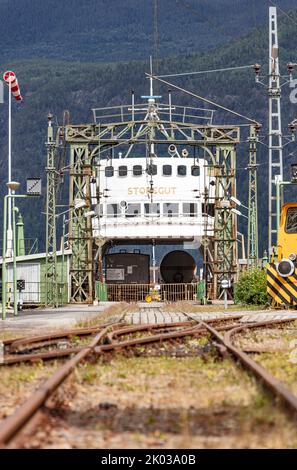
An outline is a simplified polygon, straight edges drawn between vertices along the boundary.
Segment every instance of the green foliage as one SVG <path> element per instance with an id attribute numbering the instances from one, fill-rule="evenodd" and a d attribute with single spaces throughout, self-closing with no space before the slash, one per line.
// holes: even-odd
<path id="1" fill-rule="evenodd" d="M 268 299 L 266 289 L 267 285 L 266 276 L 266 270 L 256 268 L 248 271 L 241 276 L 236 286 L 235 293 L 235 303 L 246 304 L 263 305 L 267 303 Z"/>

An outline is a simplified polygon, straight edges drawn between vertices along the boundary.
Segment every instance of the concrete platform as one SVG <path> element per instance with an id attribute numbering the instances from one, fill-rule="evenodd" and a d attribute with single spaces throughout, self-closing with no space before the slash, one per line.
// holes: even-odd
<path id="1" fill-rule="evenodd" d="M 245 323 L 266 321 L 284 319 L 297 319 L 297 314 L 296 310 L 287 310 L 269 311 L 265 310 L 251 311 L 234 311 L 222 310 L 214 312 L 201 311 L 190 314 L 196 319 L 203 321 L 208 320 L 232 317 L 239 314 L 241 317 L 239 321 Z M 132 313 L 127 313 L 124 318 L 127 323 L 138 324 L 159 324 L 176 322 L 188 320 L 188 317 L 181 312 L 167 312 L 155 306 L 148 306 L 145 308 L 140 308 L 140 310 Z"/>
<path id="2" fill-rule="evenodd" d="M 46 308 L 20 311 L 18 317 L 13 317 L 13 312 L 9 312 L 5 321 L 0 320 L 0 332 L 11 331 L 21 333 L 36 333 L 54 330 L 61 328 L 71 328 L 76 326 L 79 321 L 90 320 L 99 315 L 116 302 L 100 302 L 98 306 L 90 305 L 69 305 L 55 309 Z M 172 312 L 163 310 L 164 306 L 156 301 L 150 304 L 144 303 L 139 303 L 135 312 L 135 307 L 126 313 L 123 320 L 131 324 L 158 324 L 184 321 L 188 319 L 181 311 Z M 191 314 L 198 320 L 204 320 L 226 318 L 236 315 L 241 315 L 240 322 L 258 322 L 266 320 L 273 320 L 291 318 L 297 319 L 297 310 L 281 310 L 273 311 L 262 310 L 246 311 L 238 309 L 238 311 L 231 310 L 205 311 L 202 306 L 200 311 Z"/>
<path id="3" fill-rule="evenodd" d="M 70 328 L 75 326 L 79 321 L 86 320 L 90 320 L 106 310 L 113 302 L 101 302 L 98 306 L 88 305 L 69 305 L 54 309 L 49 308 L 26 310 L 21 311 L 17 317 L 13 317 L 13 312 L 7 312 L 7 320 L 0 320 L 0 333 L 4 331 L 32 331 L 49 330 L 61 328 Z"/>

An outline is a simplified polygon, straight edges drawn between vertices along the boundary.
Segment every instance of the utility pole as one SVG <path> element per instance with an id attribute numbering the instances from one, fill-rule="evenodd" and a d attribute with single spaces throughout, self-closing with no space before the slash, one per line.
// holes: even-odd
<path id="1" fill-rule="evenodd" d="M 257 133 L 258 129 L 254 126 L 250 126 L 249 147 L 249 162 L 248 166 L 249 176 L 248 210 L 248 245 L 247 249 L 248 267 L 256 267 L 258 263 L 258 213 L 257 190 Z"/>
<path id="2" fill-rule="evenodd" d="M 46 213 L 46 305 L 56 307 L 57 305 L 57 261 L 56 238 L 56 180 L 55 157 L 55 146 L 52 121 L 53 117 L 50 113 L 48 116 L 48 124 L 47 141 L 46 145 L 47 149 L 47 165 L 46 169 L 47 177 Z"/>
<path id="3" fill-rule="evenodd" d="M 272 255 L 273 247 L 277 245 L 277 184 L 283 181 L 283 148 L 295 140 L 294 134 L 296 127 L 296 120 L 294 120 L 288 125 L 291 135 L 290 139 L 282 133 L 281 106 L 281 87 L 289 82 L 291 88 L 296 86 L 296 79 L 293 80 L 292 73 L 297 64 L 289 62 L 287 65 L 288 76 L 281 76 L 279 66 L 278 28 L 277 23 L 277 12 L 276 7 L 269 7 L 269 71 L 268 94 L 269 105 L 268 148 L 269 163 L 268 172 L 268 243 L 269 255 Z M 254 68 L 256 76 L 256 82 L 267 87 L 267 83 L 261 81 L 261 65 L 255 63 Z M 295 91 L 290 98 L 291 102 L 295 102 Z M 284 196 L 281 192 L 280 197 L 281 204 Z"/>
<path id="4" fill-rule="evenodd" d="M 276 175 L 282 182 L 283 178 L 283 149 L 281 119 L 281 88 L 280 83 L 279 60 L 277 17 L 276 7 L 269 7 L 269 86 L 268 90 L 269 102 L 269 174 L 268 208 L 269 208 L 268 214 L 269 218 L 268 225 L 268 243 L 270 254 L 273 246 L 277 244 L 277 226 L 276 203 L 276 188 L 275 179 Z"/>

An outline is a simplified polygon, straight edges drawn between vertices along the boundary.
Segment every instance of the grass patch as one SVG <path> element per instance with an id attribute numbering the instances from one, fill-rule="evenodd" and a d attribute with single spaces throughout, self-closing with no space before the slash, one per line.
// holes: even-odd
<path id="1" fill-rule="evenodd" d="M 133 311 L 133 308 L 136 309 L 136 307 L 124 302 L 120 302 L 122 303 L 113 304 L 109 306 L 103 311 L 96 316 L 86 320 L 80 320 L 76 323 L 76 327 L 87 327 L 99 325 L 111 321 L 115 320 L 122 315 L 128 311 L 130 312 Z"/>
<path id="2" fill-rule="evenodd" d="M 261 387 L 253 376 L 249 374 L 239 365 L 229 358 L 218 360 L 211 355 L 206 360 L 200 357 L 125 357 L 119 353 L 109 357 L 109 363 L 102 359 L 91 367 L 79 367 L 78 374 L 83 387 L 87 373 L 88 389 L 81 388 L 81 400 L 87 396 L 89 401 L 83 414 L 83 421 L 87 415 L 93 420 L 93 424 L 88 421 L 88 429 L 95 429 L 103 436 L 113 436 L 115 445 L 126 445 L 127 439 L 132 446 L 139 446 L 159 448 L 165 445 L 170 448 L 229 447 L 239 448 L 260 447 L 278 448 L 295 447 L 297 442 L 297 431 L 293 420 L 276 405 L 274 398 Z"/>

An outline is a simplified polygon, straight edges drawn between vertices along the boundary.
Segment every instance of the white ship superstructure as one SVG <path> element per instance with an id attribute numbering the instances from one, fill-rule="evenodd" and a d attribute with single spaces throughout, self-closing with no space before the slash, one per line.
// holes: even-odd
<path id="1" fill-rule="evenodd" d="M 117 158 L 101 160 L 97 170 L 96 190 L 101 196 L 100 201 L 95 210 L 96 215 L 93 219 L 93 231 L 94 237 L 114 240 L 141 239 L 194 239 L 199 242 L 205 233 L 205 224 L 210 232 L 213 221 L 211 215 L 214 204 L 204 204 L 205 191 L 212 191 L 211 179 L 208 175 L 207 161 L 201 158 L 193 158 L 188 156 L 188 152 L 185 148 L 183 152 L 186 157 L 180 157 L 176 148 L 173 144 L 169 149 L 173 156 L 151 158 L 139 157 Z M 94 186 L 92 196 L 96 195 Z M 97 200 L 93 196 L 93 203 Z"/>
<path id="2" fill-rule="evenodd" d="M 139 115 L 144 115 L 144 120 L 137 132 L 137 137 L 141 137 L 143 132 L 146 139 L 142 145 L 131 145 L 125 152 L 111 150 L 109 157 L 105 155 L 97 159 L 96 183 L 92 184 L 92 200 L 96 216 L 92 220 L 93 236 L 98 239 L 111 240 L 194 239 L 199 242 L 205 233 L 211 234 L 213 209 L 214 191 L 208 171 L 207 159 L 196 154 L 197 149 L 192 145 L 187 145 L 187 139 L 192 140 L 193 135 L 184 133 L 181 125 L 190 119 L 212 122 L 213 111 L 196 108 L 187 108 L 171 105 L 171 95 L 169 99 L 169 105 L 157 103 L 159 97 L 153 95 L 153 82 L 150 78 L 150 96 L 141 97 L 148 100 L 143 106 L 135 105 L 133 94 L 131 108 L 122 108 L 120 113 L 130 112 L 136 122 Z M 172 130 L 167 129 L 168 122 L 163 120 L 165 115 L 172 122 L 173 115 L 181 123 L 180 131 L 183 142 L 180 146 L 174 142 L 170 143 L 170 134 Z M 167 146 L 159 145 L 156 135 L 156 124 L 161 135 L 167 139 Z M 208 196 L 208 204 L 204 204 L 206 192 Z M 97 110 L 93 110 L 96 123 L 97 121 Z M 111 114 L 112 119 L 117 115 Z M 114 109 L 110 108 L 113 114 Z"/>

